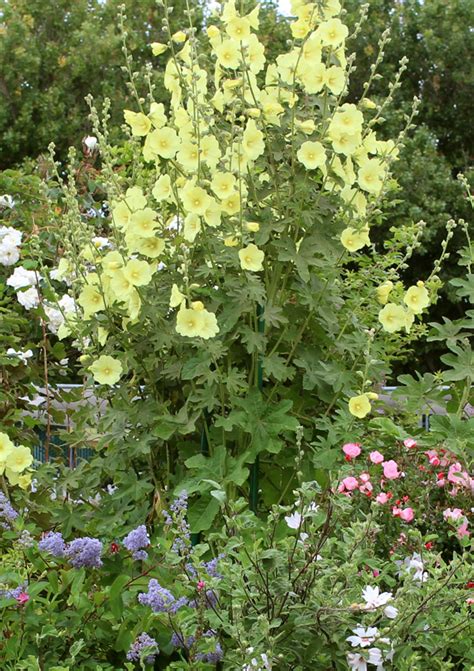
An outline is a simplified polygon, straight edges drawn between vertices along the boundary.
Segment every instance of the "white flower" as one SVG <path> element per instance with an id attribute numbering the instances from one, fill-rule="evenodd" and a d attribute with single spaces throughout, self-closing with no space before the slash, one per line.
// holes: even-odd
<path id="1" fill-rule="evenodd" d="M 17 230 L 12 227 L 0 226 L 0 242 L 4 243 L 8 243 L 14 246 L 18 246 L 21 244 L 22 236 L 22 232 Z"/>
<path id="2" fill-rule="evenodd" d="M 28 359 L 32 357 L 34 352 L 30 349 L 24 352 L 14 350 L 14 348 L 10 348 L 6 351 L 7 356 L 11 356 L 19 358 L 23 363 L 26 363 Z"/>
<path id="3" fill-rule="evenodd" d="M 27 311 L 38 306 L 40 301 L 38 292 L 35 287 L 31 287 L 25 291 L 19 292 L 17 294 L 17 300 Z"/>
<path id="4" fill-rule="evenodd" d="M 418 553 L 413 553 L 412 557 L 407 557 L 402 561 L 397 561 L 395 562 L 399 568 L 397 574 L 400 578 L 411 573 L 413 581 L 420 582 L 424 582 L 428 580 L 428 573 L 424 571 L 424 563 L 421 557 Z"/>
<path id="5" fill-rule="evenodd" d="M 387 592 L 380 593 L 379 587 L 366 586 L 363 590 L 362 596 L 367 605 L 368 609 L 374 609 L 386 604 L 394 597 L 391 593 Z"/>
<path id="6" fill-rule="evenodd" d="M 18 262 L 20 257 L 20 253 L 19 248 L 2 242 L 0 245 L 0 264 L 7 266 L 11 266 Z"/>
<path id="7" fill-rule="evenodd" d="M 65 321 L 65 316 L 76 310 L 76 304 L 73 298 L 66 294 L 58 301 L 59 308 L 49 304 L 45 306 L 45 311 L 48 322 L 48 328 L 52 333 L 57 334 L 59 329 Z"/>
<path id="8" fill-rule="evenodd" d="M 8 194 L 3 194 L 5 195 L 0 196 L 0 207 L 5 208 L 13 208 L 15 204 L 15 202 L 12 196 Z"/>
<path id="9" fill-rule="evenodd" d="M 387 605 L 383 612 L 385 616 L 390 619 L 395 619 L 398 615 L 398 610 L 395 606 Z"/>
<path id="10" fill-rule="evenodd" d="M 347 660 L 349 667 L 355 671 L 367 671 L 367 662 L 363 656 L 358 653 L 347 653 Z"/>
<path id="11" fill-rule="evenodd" d="M 83 139 L 83 143 L 87 149 L 89 154 L 92 154 L 96 148 L 98 144 L 98 139 L 94 136 L 87 136 Z"/>
<path id="12" fill-rule="evenodd" d="M 376 627 L 371 627 L 365 628 L 361 626 L 357 626 L 356 628 L 352 630 L 354 635 L 346 638 L 347 641 L 350 642 L 353 647 L 367 647 L 373 643 L 380 633 Z"/>
<path id="13" fill-rule="evenodd" d="M 7 280 L 6 284 L 12 287 L 16 291 L 21 288 L 35 286 L 37 283 L 39 278 L 36 272 L 28 270 L 22 266 L 18 266 L 14 271 Z"/>
<path id="14" fill-rule="evenodd" d="M 95 247 L 99 249 L 107 248 L 112 246 L 111 243 L 107 237 L 106 237 L 97 236 L 92 238 L 92 242 Z"/>
<path id="15" fill-rule="evenodd" d="M 285 520 L 289 528 L 294 529 L 299 529 L 301 525 L 302 518 L 301 514 L 295 511 L 295 512 L 290 515 L 285 517 Z"/>
<path id="16" fill-rule="evenodd" d="M 370 648 L 368 652 L 369 652 L 368 663 L 376 666 L 378 671 L 383 671 L 384 667 L 383 666 L 383 656 L 382 652 L 379 648 L 375 647 L 374 648 Z"/>

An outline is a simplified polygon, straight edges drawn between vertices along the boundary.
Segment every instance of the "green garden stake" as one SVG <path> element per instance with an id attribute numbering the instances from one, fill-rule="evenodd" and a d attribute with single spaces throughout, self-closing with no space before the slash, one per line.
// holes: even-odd
<path id="1" fill-rule="evenodd" d="M 252 465 L 250 471 L 250 486 L 249 505 L 251 510 L 255 513 L 257 512 L 258 504 L 259 472 L 259 455 L 257 455 L 255 461 Z M 263 389 L 263 357 L 261 354 L 258 359 L 257 378 L 257 384 L 260 391 Z M 263 318 L 264 310 L 262 306 L 258 304 L 257 309 L 257 325 L 259 333 L 264 333 L 265 323 Z"/>

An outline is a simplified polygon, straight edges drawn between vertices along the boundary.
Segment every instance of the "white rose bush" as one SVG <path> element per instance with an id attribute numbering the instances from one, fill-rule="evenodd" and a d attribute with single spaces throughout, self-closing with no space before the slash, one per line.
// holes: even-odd
<path id="1" fill-rule="evenodd" d="M 0 227 L 0 250 L 8 298 L 41 324 L 43 372 L 37 383 L 48 393 L 48 354 L 72 361 L 78 390 L 63 393 L 62 403 L 75 402 L 72 415 L 55 405 L 58 439 L 70 452 L 87 447 L 94 456 L 69 468 L 53 445 L 41 467 L 19 440 L 28 426 L 21 413 L 2 421 L 0 520 L 5 548 L 0 577 L 0 606 L 4 612 L 0 650 L 9 669 L 358 669 L 470 669 L 474 659 L 467 643 L 471 632 L 470 518 L 472 513 L 472 419 L 470 412 L 472 358 L 469 317 L 428 327 L 424 318 L 442 286 L 439 277 L 456 226 L 467 232 L 465 222 L 448 222 L 446 238 L 430 275 L 406 286 L 403 275 L 428 223 L 408 222 L 382 241 L 378 229 L 387 208 L 396 206 L 397 185 L 390 172 L 416 115 L 417 101 L 396 138 L 385 137 L 383 116 L 410 65 L 403 58 L 383 101 L 369 98 L 389 35 L 383 35 L 360 101 L 349 98 L 349 79 L 356 66 L 350 42 L 364 28 L 365 6 L 356 27 L 346 26 L 341 3 L 292 0 L 287 49 L 270 61 L 260 29 L 259 4 L 226 0 L 208 17 L 203 32 L 196 29 L 191 2 L 179 33 L 169 31 L 170 4 L 163 0 L 163 29 L 150 44 L 150 65 L 139 74 L 127 49 L 126 16 L 121 14 L 129 94 L 124 105 L 123 144 L 111 145 L 107 101 L 100 112 L 89 98 L 91 128 L 84 140 L 81 160 L 72 148 L 67 166 L 56 160 L 51 146 L 51 176 L 43 188 L 48 214 L 48 244 L 33 242 L 34 260 L 24 258 L 21 233 Z M 404 361 L 411 343 L 426 335 L 446 342 L 445 371 L 436 375 L 404 375 L 392 396 L 383 389 L 395 366 Z M 472 249 L 469 242 L 459 255 L 460 277 L 452 283 L 466 306 L 472 295 Z M 155 100 L 156 79 L 163 76 L 168 102 Z M 11 348 L 18 365 L 29 366 L 30 353 Z M 419 421 L 440 407 L 427 433 Z M 101 200 L 91 216 L 90 190 Z"/>

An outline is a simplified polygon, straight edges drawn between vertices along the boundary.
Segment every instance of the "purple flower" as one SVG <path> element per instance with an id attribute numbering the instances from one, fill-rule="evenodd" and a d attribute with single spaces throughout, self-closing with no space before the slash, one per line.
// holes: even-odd
<path id="1" fill-rule="evenodd" d="M 11 522 L 15 520 L 18 516 L 18 512 L 14 510 L 9 501 L 7 497 L 0 491 L 0 527 L 7 530 L 11 528 Z"/>
<path id="2" fill-rule="evenodd" d="M 100 567 L 102 564 L 100 557 L 103 547 L 101 542 L 96 539 L 88 537 L 75 539 L 68 544 L 64 554 L 74 568 L 89 567 Z"/>
<path id="3" fill-rule="evenodd" d="M 176 516 L 183 513 L 186 513 L 188 504 L 188 496 L 187 491 L 183 490 L 179 495 L 173 502 L 170 507 L 171 512 Z"/>
<path id="4" fill-rule="evenodd" d="M 202 565 L 205 570 L 210 577 L 222 578 L 222 574 L 217 571 L 217 566 L 219 561 L 226 555 L 221 554 L 216 557 L 208 562 L 203 562 Z"/>
<path id="5" fill-rule="evenodd" d="M 146 655 L 143 660 L 147 664 L 153 664 L 157 655 L 159 654 L 159 650 L 157 642 L 146 633 L 144 632 L 139 635 L 135 641 L 131 646 L 126 656 L 129 661 L 140 661 L 143 657 L 143 653 L 145 650 Z"/>
<path id="6" fill-rule="evenodd" d="M 188 650 L 193 646 L 196 640 L 194 636 L 190 635 L 185 640 L 182 633 L 174 632 L 170 641 L 173 646 L 177 648 L 185 648 Z"/>
<path id="7" fill-rule="evenodd" d="M 38 549 L 43 552 L 47 552 L 55 557 L 63 557 L 65 553 L 66 544 L 61 533 L 59 532 L 49 532 L 38 542 Z"/>
<path id="8" fill-rule="evenodd" d="M 129 533 L 123 540 L 123 544 L 126 549 L 133 553 L 133 557 L 136 559 L 146 559 L 148 556 L 146 552 L 136 557 L 137 552 L 150 545 L 150 539 L 146 529 L 145 525 L 140 525 Z"/>
<path id="9" fill-rule="evenodd" d="M 15 599 L 20 605 L 26 603 L 29 599 L 27 588 L 27 584 L 26 582 L 13 589 L 5 589 L 7 590 L 0 589 L 0 598 L 5 599 Z"/>
<path id="10" fill-rule="evenodd" d="M 183 606 L 187 604 L 187 600 L 184 596 L 177 600 L 175 598 L 170 591 L 160 585 L 156 579 L 150 579 L 148 586 L 148 592 L 139 594 L 138 596 L 138 600 L 140 604 L 149 606 L 155 614 L 161 612 L 170 613 L 175 613 Z"/>
<path id="11" fill-rule="evenodd" d="M 199 661 L 203 661 L 211 664 L 215 664 L 223 659 L 223 651 L 220 644 L 217 640 L 214 649 L 206 652 L 198 652 L 196 655 L 196 659 Z M 203 634 L 203 637 L 209 638 L 213 638 L 216 636 L 216 632 L 214 630 L 210 629 Z"/>
<path id="12" fill-rule="evenodd" d="M 144 550 L 138 550 L 132 553 L 132 558 L 136 560 L 146 561 L 144 560 L 148 559 L 148 553 Z"/>

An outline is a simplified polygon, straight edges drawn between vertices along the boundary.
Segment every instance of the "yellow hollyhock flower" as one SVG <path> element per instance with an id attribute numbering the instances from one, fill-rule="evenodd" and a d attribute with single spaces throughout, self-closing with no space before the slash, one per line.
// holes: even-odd
<path id="1" fill-rule="evenodd" d="M 323 146 L 320 142 L 306 141 L 301 146 L 297 153 L 298 160 L 308 169 L 312 170 L 324 165 L 326 161 L 326 154 Z"/>
<path id="2" fill-rule="evenodd" d="M 122 272 L 126 278 L 130 281 L 133 286 L 144 286 L 149 284 L 153 275 L 152 267 L 146 261 L 135 259 L 128 261 Z"/>
<path id="3" fill-rule="evenodd" d="M 204 320 L 202 311 L 197 311 L 190 308 L 186 308 L 183 303 L 177 314 L 176 325 L 176 330 L 179 335 L 190 337 L 197 337 L 203 327 Z"/>
<path id="4" fill-rule="evenodd" d="M 340 239 L 342 244 L 348 251 L 353 252 L 357 251 L 365 246 L 370 245 L 369 232 L 368 227 L 358 230 L 352 227 L 347 227 L 341 234 Z"/>
<path id="5" fill-rule="evenodd" d="M 20 473 L 27 469 L 33 463 L 33 456 L 30 449 L 22 445 L 20 445 L 15 447 L 7 456 L 5 462 L 6 468 L 14 473 Z"/>
<path id="6" fill-rule="evenodd" d="M 215 168 L 221 157 L 221 153 L 218 141 L 213 135 L 208 135 L 201 139 L 200 151 L 201 149 L 201 160 L 205 162 L 211 169 L 215 169 Z"/>
<path id="7" fill-rule="evenodd" d="M 361 137 L 359 133 L 349 134 L 340 127 L 330 127 L 328 132 L 333 148 L 336 153 L 341 153 L 347 156 L 351 155 L 356 151 L 358 146 L 359 146 Z"/>
<path id="8" fill-rule="evenodd" d="M 350 413 L 354 416 L 361 419 L 365 417 L 371 410 L 371 405 L 367 394 L 361 394 L 350 399 L 348 405 Z"/>
<path id="9" fill-rule="evenodd" d="M 308 119 L 303 121 L 298 121 L 297 119 L 296 123 L 297 127 L 304 133 L 308 135 L 310 135 L 314 133 L 316 129 L 316 125 L 312 119 Z"/>
<path id="10" fill-rule="evenodd" d="M 240 66 L 241 58 L 241 53 L 239 43 L 230 39 L 226 39 L 214 49 L 220 66 L 231 69 L 236 69 Z"/>
<path id="11" fill-rule="evenodd" d="M 172 286 L 169 305 L 171 309 L 180 306 L 185 300 L 185 295 L 181 292 L 176 284 L 173 284 Z"/>
<path id="12" fill-rule="evenodd" d="M 344 103 L 337 111 L 332 120 L 330 126 L 341 128 L 348 134 L 360 133 L 362 130 L 364 120 L 362 112 L 361 113 L 353 103 Z"/>
<path id="13" fill-rule="evenodd" d="M 240 195 L 236 190 L 221 202 L 221 208 L 223 212 L 230 216 L 240 211 L 241 202 Z"/>
<path id="14" fill-rule="evenodd" d="M 145 209 L 134 212 L 131 219 L 131 229 L 134 234 L 142 238 L 154 236 L 155 229 L 159 225 L 156 220 L 157 216 L 156 212 L 150 208 L 145 208 Z"/>
<path id="15" fill-rule="evenodd" d="M 394 287 L 393 282 L 389 281 L 383 282 L 383 284 L 376 288 L 376 294 L 378 302 L 383 305 L 387 305 L 389 295 Z"/>
<path id="16" fill-rule="evenodd" d="M 214 39 L 218 38 L 220 35 L 220 31 L 218 27 L 214 25 L 211 25 L 207 27 L 206 31 L 207 35 L 211 40 Z"/>
<path id="17" fill-rule="evenodd" d="M 260 224 L 257 222 L 247 222 L 246 225 L 245 224 L 247 230 L 251 232 L 258 232 L 260 229 Z"/>
<path id="18" fill-rule="evenodd" d="M 171 39 L 177 44 L 181 44 L 185 42 L 187 38 L 187 36 L 185 32 L 180 30 L 181 31 L 178 31 L 173 34 Z"/>
<path id="19" fill-rule="evenodd" d="M 150 112 L 148 116 L 152 123 L 155 128 L 158 129 L 162 127 L 167 123 L 167 119 L 163 103 L 152 102 L 150 106 Z"/>
<path id="20" fill-rule="evenodd" d="M 200 215 L 204 215 L 211 203 L 211 198 L 203 188 L 189 184 L 181 190 L 181 197 L 184 209 L 189 213 Z"/>
<path id="21" fill-rule="evenodd" d="M 375 159 L 369 159 L 363 164 L 359 170 L 357 179 L 360 187 L 367 192 L 374 194 L 379 194 L 382 189 L 384 177 L 385 177 L 385 168 L 379 160 Z"/>
<path id="22" fill-rule="evenodd" d="M 168 201 L 172 200 L 172 193 L 171 180 L 170 175 L 166 174 L 159 177 L 154 186 L 152 190 L 152 194 L 155 199 L 159 202 L 164 200 Z"/>
<path id="23" fill-rule="evenodd" d="M 320 24 L 316 32 L 323 46 L 338 47 L 345 40 L 349 33 L 348 28 L 337 18 L 333 18 Z"/>
<path id="24" fill-rule="evenodd" d="M 10 485 L 13 486 L 18 485 L 22 489 L 27 489 L 30 485 L 32 480 L 32 476 L 31 472 L 24 473 L 20 474 L 15 472 L 10 469 L 7 469 L 6 474 Z"/>
<path id="25" fill-rule="evenodd" d="M 130 222 L 132 214 L 131 208 L 127 205 L 125 201 L 122 201 L 113 207 L 112 212 L 112 216 L 114 223 L 118 228 L 122 229 L 126 229 Z"/>
<path id="26" fill-rule="evenodd" d="M 253 74 L 256 74 L 264 68 L 266 60 L 265 55 L 265 46 L 260 42 L 255 34 L 251 34 L 247 40 L 247 44 L 246 63 Z"/>
<path id="27" fill-rule="evenodd" d="M 238 252 L 241 268 L 248 271 L 257 272 L 263 270 L 263 266 L 264 252 L 251 242 L 249 245 Z"/>
<path id="28" fill-rule="evenodd" d="M 211 198 L 209 207 L 208 207 L 203 216 L 205 221 L 210 227 L 215 228 L 219 227 L 221 223 L 221 213 L 222 211 L 220 206 L 215 199 Z"/>
<path id="29" fill-rule="evenodd" d="M 262 132 L 258 130 L 255 122 L 253 119 L 248 119 L 245 130 L 243 134 L 242 145 L 246 157 L 251 160 L 255 160 L 263 153 L 265 149 L 264 136 Z"/>
<path id="30" fill-rule="evenodd" d="M 182 233 L 185 240 L 191 243 L 194 242 L 197 235 L 201 230 L 201 222 L 200 217 L 196 214 L 191 213 L 186 216 L 184 221 L 184 225 Z"/>
<path id="31" fill-rule="evenodd" d="M 162 239 L 155 237 L 150 237 L 146 238 L 135 238 L 129 246 L 130 251 L 138 253 L 149 258 L 156 258 L 162 254 L 165 248 L 165 243 Z"/>
<path id="32" fill-rule="evenodd" d="M 136 289 L 133 289 L 128 298 L 126 307 L 131 323 L 134 323 L 137 319 L 139 315 L 142 303 L 141 302 L 140 295 Z"/>
<path id="33" fill-rule="evenodd" d="M 199 161 L 199 149 L 196 143 L 190 142 L 183 142 L 177 154 L 176 158 L 179 163 L 187 170 L 191 172 L 195 171 L 197 169 Z"/>
<path id="34" fill-rule="evenodd" d="M 89 319 L 94 314 L 104 309 L 105 307 L 104 299 L 102 294 L 97 287 L 90 285 L 85 285 L 78 298 L 77 302 L 83 309 L 85 319 Z"/>
<path id="35" fill-rule="evenodd" d="M 155 56 L 159 56 L 165 52 L 168 48 L 168 45 L 158 42 L 154 42 L 150 44 L 150 46 L 152 50 L 152 54 Z"/>
<path id="36" fill-rule="evenodd" d="M 236 178 L 232 173 L 216 172 L 212 178 L 211 183 L 211 188 L 214 193 L 222 200 L 229 196 L 233 192 L 236 182 Z"/>
<path id="37" fill-rule="evenodd" d="M 101 260 L 103 271 L 106 275 L 113 275 L 118 269 L 122 268 L 124 264 L 124 260 L 121 254 L 117 251 L 111 251 L 106 254 Z"/>
<path id="38" fill-rule="evenodd" d="M 226 31 L 230 38 L 239 41 L 245 40 L 249 37 L 251 33 L 250 24 L 248 19 L 236 16 L 229 21 L 226 26 Z"/>
<path id="39" fill-rule="evenodd" d="M 423 282 L 419 281 L 415 286 L 411 286 L 406 292 L 403 301 L 414 314 L 420 314 L 430 303 L 429 294 Z"/>
<path id="40" fill-rule="evenodd" d="M 150 130 L 152 125 L 151 120 L 147 116 L 140 112 L 138 113 L 128 110 L 124 110 L 124 116 L 126 123 L 130 126 L 133 136 L 137 136 L 139 137 L 144 136 L 148 134 Z"/>
<path id="41" fill-rule="evenodd" d="M 406 319 L 406 312 L 403 307 L 394 303 L 387 303 L 382 310 L 380 310 L 378 317 L 379 322 L 381 323 L 384 330 L 389 333 L 393 333 L 398 331 L 405 327 L 407 322 Z"/>
<path id="42" fill-rule="evenodd" d="M 291 23 L 290 27 L 292 35 L 296 39 L 304 39 L 311 29 L 311 26 L 309 22 L 303 18 L 298 19 L 298 20 Z"/>
<path id="43" fill-rule="evenodd" d="M 123 373 L 123 367 L 120 361 L 108 355 L 101 355 L 89 368 L 93 375 L 95 381 L 101 384 L 112 386 L 117 383 Z"/>
<path id="44" fill-rule="evenodd" d="M 333 95 L 340 95 L 344 89 L 346 81 L 346 74 L 344 69 L 340 67 L 336 66 L 331 66 L 326 70 L 324 83 Z"/>
<path id="45" fill-rule="evenodd" d="M 169 127 L 165 126 L 151 132 L 147 137 L 144 147 L 152 154 L 157 155 L 165 159 L 174 159 L 179 148 L 181 142 L 175 130 Z"/>
<path id="46" fill-rule="evenodd" d="M 7 434 L 0 432 L 0 464 L 5 461 L 9 453 L 14 449 L 14 445 Z"/>
<path id="47" fill-rule="evenodd" d="M 326 83 L 326 66 L 322 63 L 315 63 L 313 64 L 305 64 L 301 71 L 300 78 L 302 85 L 307 93 L 314 94 L 321 91 Z"/>
<path id="48" fill-rule="evenodd" d="M 217 323 L 217 319 L 215 314 L 205 309 L 201 311 L 202 318 L 202 322 L 200 328 L 199 337 L 200 337 L 206 340 L 210 338 L 215 337 L 219 331 L 219 327 Z"/>
<path id="49" fill-rule="evenodd" d="M 132 187 L 126 190 L 125 204 L 129 207 L 132 212 L 146 207 L 147 200 L 143 193 L 143 190 L 139 187 Z"/>

